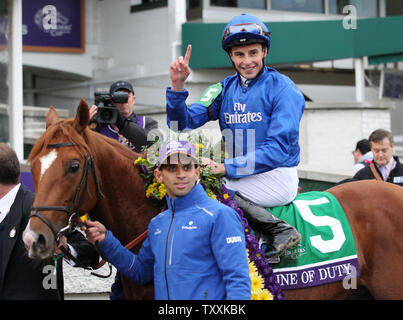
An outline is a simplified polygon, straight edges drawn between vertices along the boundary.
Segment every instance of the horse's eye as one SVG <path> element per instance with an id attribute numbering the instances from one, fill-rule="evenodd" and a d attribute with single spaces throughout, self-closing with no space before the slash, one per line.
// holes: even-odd
<path id="1" fill-rule="evenodd" d="M 79 170 L 80 166 L 80 163 L 78 161 L 74 160 L 75 161 L 71 161 L 68 166 L 67 171 L 69 173 L 75 173 Z"/>

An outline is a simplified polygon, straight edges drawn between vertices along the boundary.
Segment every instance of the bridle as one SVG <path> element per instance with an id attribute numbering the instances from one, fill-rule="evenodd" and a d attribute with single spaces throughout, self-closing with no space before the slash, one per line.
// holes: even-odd
<path id="1" fill-rule="evenodd" d="M 96 171 L 93 158 L 86 147 L 86 152 L 83 173 L 80 182 L 71 200 L 67 206 L 35 206 L 31 207 L 31 211 L 34 211 L 30 217 L 38 217 L 50 229 L 58 247 L 61 236 L 74 230 L 79 226 L 79 223 L 73 222 L 73 218 L 78 217 L 85 212 L 79 212 L 84 199 L 85 193 L 84 191 L 87 189 L 90 172 L 92 171 L 94 175 L 97 192 L 97 196 L 105 197 L 104 196 L 100 188 L 99 180 Z M 68 220 L 68 224 L 57 233 L 49 221 L 44 217 L 38 213 L 40 211 L 60 211 L 66 213 Z M 71 147 L 80 145 L 72 142 L 63 142 L 65 143 L 48 144 L 47 148 Z"/>
<path id="2" fill-rule="evenodd" d="M 87 189 L 90 172 L 93 171 L 97 192 L 97 196 L 105 197 L 101 190 L 93 159 L 87 148 L 86 149 L 86 153 L 83 174 L 73 197 L 67 206 L 35 206 L 31 207 L 31 211 L 34 211 L 30 217 L 37 217 L 48 226 L 52 233 L 57 246 L 59 246 L 61 236 L 75 230 L 78 227 L 85 224 L 79 221 L 77 222 L 73 222 L 73 218 L 81 215 L 80 209 L 84 199 L 85 193 L 84 191 Z M 39 211 L 60 211 L 66 213 L 68 218 L 68 224 L 57 232 L 54 229 L 50 222 L 44 217 L 37 212 Z M 96 249 L 103 259 L 94 269 L 86 266 L 80 261 L 69 253 L 70 252 L 60 245 L 60 251 L 71 260 L 75 262 L 77 266 L 90 270 L 98 269 L 103 266 L 106 260 L 96 244 Z M 144 240 L 148 234 L 148 230 L 146 230 L 125 246 L 129 250 Z M 78 146 L 78 144 L 71 142 L 63 142 L 65 143 L 48 144 L 47 148 L 69 147 Z M 91 272 L 91 274 L 102 278 L 108 278 L 112 273 L 112 268 L 109 264 L 109 275 L 102 275 Z M 79 197 L 81 192 L 81 197 Z"/>

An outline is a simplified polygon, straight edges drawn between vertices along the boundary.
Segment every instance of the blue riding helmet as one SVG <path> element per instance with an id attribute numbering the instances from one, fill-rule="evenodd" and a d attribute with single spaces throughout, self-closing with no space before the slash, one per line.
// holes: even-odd
<path id="1" fill-rule="evenodd" d="M 222 36 L 222 45 L 223 49 L 227 51 L 233 46 L 239 45 L 243 45 L 255 43 L 261 43 L 266 44 L 268 50 L 270 47 L 270 33 L 266 25 L 258 18 L 244 13 L 240 15 L 233 17 L 227 25 L 224 30 Z"/>

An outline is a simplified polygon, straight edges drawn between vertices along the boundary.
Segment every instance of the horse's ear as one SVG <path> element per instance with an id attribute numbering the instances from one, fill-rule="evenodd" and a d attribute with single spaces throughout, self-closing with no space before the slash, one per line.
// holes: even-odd
<path id="1" fill-rule="evenodd" d="M 74 122 L 75 127 L 79 133 L 83 132 L 84 130 L 87 126 L 90 119 L 89 118 L 89 110 L 88 105 L 84 99 L 81 99 L 80 102 L 79 106 L 78 106 Z"/>
<path id="2" fill-rule="evenodd" d="M 46 129 L 52 125 L 56 123 L 60 120 L 57 112 L 53 106 L 50 106 L 50 108 L 47 114 L 46 119 Z"/>

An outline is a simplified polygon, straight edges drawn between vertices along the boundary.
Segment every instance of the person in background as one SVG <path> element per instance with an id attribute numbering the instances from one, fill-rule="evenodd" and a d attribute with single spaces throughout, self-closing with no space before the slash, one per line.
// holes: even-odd
<path id="1" fill-rule="evenodd" d="M 119 103 L 113 102 L 114 106 L 119 112 L 115 123 L 109 124 L 95 124 L 95 130 L 106 136 L 115 139 L 128 146 L 133 150 L 137 152 L 141 152 L 143 147 L 150 146 L 153 142 L 153 140 L 148 140 L 148 136 L 151 130 L 159 128 L 157 121 L 150 117 L 146 116 L 137 116 L 133 109 L 136 101 L 136 97 L 132 85 L 128 82 L 120 80 L 111 84 L 109 92 L 111 96 L 116 92 L 123 91 L 128 93 L 128 101 L 125 103 Z M 98 108 L 96 105 L 92 105 L 90 109 L 90 119 L 93 119 L 97 113 Z"/>
<path id="2" fill-rule="evenodd" d="M 357 142 L 355 150 L 352 152 L 354 159 L 354 164 L 353 168 L 355 174 L 357 172 L 360 170 L 365 167 L 370 165 L 371 164 L 373 160 L 373 156 L 370 143 L 368 139 L 362 139 Z"/>
<path id="3" fill-rule="evenodd" d="M 374 179 L 388 182 L 403 186 L 403 166 L 400 162 L 398 156 L 393 156 L 394 148 L 394 144 L 393 135 L 389 131 L 382 129 L 377 129 L 371 133 L 368 140 L 369 140 L 371 146 L 371 150 L 373 154 L 373 163 L 360 170 L 353 176 L 353 180 L 359 180 Z"/>

